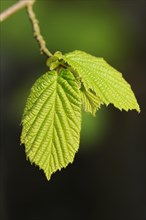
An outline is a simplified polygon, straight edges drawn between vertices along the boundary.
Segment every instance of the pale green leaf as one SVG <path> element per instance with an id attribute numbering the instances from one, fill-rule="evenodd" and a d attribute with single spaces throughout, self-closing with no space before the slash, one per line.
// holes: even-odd
<path id="1" fill-rule="evenodd" d="M 90 89 L 94 91 L 99 98 L 107 105 L 111 103 L 116 107 L 120 109 L 121 110 L 123 109 L 127 111 L 129 110 L 136 109 L 139 113 L 140 109 L 139 106 L 130 85 L 128 84 L 122 76 L 122 74 L 112 67 L 102 58 L 97 58 L 84 52 L 75 50 L 77 51 L 75 51 L 71 52 L 63 56 L 63 60 L 69 64 L 74 71 L 78 74 L 82 81 L 87 91 Z"/>
<path id="2" fill-rule="evenodd" d="M 85 90 L 85 88 L 81 88 L 81 98 L 84 110 L 87 112 L 89 112 L 95 116 L 96 111 L 100 108 L 101 104 L 103 104 L 99 97 L 91 91 L 90 90 L 86 91 L 88 90 Z"/>
<path id="3" fill-rule="evenodd" d="M 45 173 L 48 180 L 50 179 L 52 173 L 66 166 L 74 160 L 75 153 L 77 152 L 79 145 L 80 134 L 81 124 L 81 101 L 80 92 L 78 86 L 72 73 L 68 70 L 62 69 L 59 74 L 55 71 L 49 72 L 41 76 L 35 83 L 31 90 L 31 92 L 26 104 L 22 121 L 23 128 L 21 138 L 21 143 L 25 143 L 25 148 L 26 154 L 30 161 L 34 163 L 44 170 Z"/>

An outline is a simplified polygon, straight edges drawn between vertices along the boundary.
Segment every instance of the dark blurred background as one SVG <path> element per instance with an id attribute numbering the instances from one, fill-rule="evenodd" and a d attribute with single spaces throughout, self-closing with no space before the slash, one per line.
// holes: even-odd
<path id="1" fill-rule="evenodd" d="M 145 102 L 146 94 L 145 86 L 146 80 L 146 67 L 145 63 L 146 53 L 146 0 L 137 0 L 75 1 L 59 1 L 38 0 L 33 8 L 40 22 L 41 30 L 51 52 L 59 50 L 65 53 L 78 49 L 83 50 L 96 56 L 103 57 L 113 66 L 123 73 L 124 77 L 131 85 L 141 107 L 140 115 L 135 111 L 126 112 L 115 109 L 112 105 L 100 109 L 94 118 L 88 114 L 83 114 L 80 148 L 76 155 L 74 163 L 54 174 L 48 183 L 42 171 L 27 161 L 24 151 L 24 146 L 20 146 L 21 122 L 21 117 L 30 88 L 37 78 L 48 70 L 45 64 L 46 58 L 40 55 L 38 46 L 32 35 L 32 28 L 24 9 L 18 12 L 1 24 L 1 116 L 2 124 L 1 131 L 2 142 L 0 152 L 1 161 L 0 172 L 1 183 L 0 192 L 0 209 L 1 220 L 82 220 L 146 220 L 146 209 L 145 188 L 146 180 L 145 171 L 146 117 L 146 106 Z M 1 0 L 1 11 L 17 1 Z"/>

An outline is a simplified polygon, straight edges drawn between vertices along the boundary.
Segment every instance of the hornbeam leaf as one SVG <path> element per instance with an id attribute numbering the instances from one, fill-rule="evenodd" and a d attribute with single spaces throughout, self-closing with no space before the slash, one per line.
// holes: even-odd
<path id="1" fill-rule="evenodd" d="M 98 97 L 107 105 L 111 103 L 116 107 L 121 110 L 123 109 L 127 111 L 129 110 L 136 109 L 140 113 L 140 109 L 134 94 L 131 88 L 131 87 L 125 80 L 122 76 L 122 74 L 112 67 L 102 58 L 97 58 L 84 52 L 76 50 L 67 54 L 66 54 L 62 57 L 64 61 L 70 65 L 73 70 L 77 73 L 81 79 L 84 86 L 87 91 L 90 89 L 95 92 Z"/>
<path id="2" fill-rule="evenodd" d="M 90 90 L 86 91 L 85 88 L 81 88 L 81 98 L 84 110 L 87 112 L 89 112 L 95 116 L 95 114 L 98 108 L 99 109 L 101 105 L 102 104 L 103 104 L 99 97 L 91 91 Z"/>
<path id="3" fill-rule="evenodd" d="M 21 143 L 25 143 L 25 148 L 26 154 L 30 161 L 35 163 L 37 165 L 42 169 L 43 169 L 48 180 L 51 178 L 51 174 L 73 162 L 76 151 L 77 152 L 79 145 L 80 134 L 81 124 L 81 102 L 80 91 L 73 75 L 69 70 L 61 69 L 59 74 L 55 71 L 48 72 L 40 77 L 35 83 L 32 88 L 26 104 L 23 116 L 22 123 L 23 127 L 21 137 Z"/>

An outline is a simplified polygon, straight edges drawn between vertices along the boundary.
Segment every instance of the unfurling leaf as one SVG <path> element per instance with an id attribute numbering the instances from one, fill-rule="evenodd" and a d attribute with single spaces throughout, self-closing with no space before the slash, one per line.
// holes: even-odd
<path id="1" fill-rule="evenodd" d="M 89 112 L 95 116 L 95 114 L 98 108 L 99 109 L 101 105 L 102 104 L 103 104 L 99 97 L 95 96 L 97 95 L 95 94 L 91 91 L 90 90 L 86 91 L 84 87 L 82 88 L 81 89 L 81 99 L 83 106 L 84 110 L 87 112 Z"/>
<path id="2" fill-rule="evenodd" d="M 140 109 L 134 94 L 131 88 L 131 87 L 125 80 L 122 76 L 122 74 L 112 67 L 102 58 L 97 58 L 84 52 L 76 50 L 67 54 L 65 54 L 62 58 L 65 62 L 69 64 L 72 69 L 77 72 L 87 92 L 91 89 L 98 97 L 99 97 L 101 101 L 107 105 L 111 103 L 116 107 L 121 110 L 123 109 L 127 111 L 129 110 L 136 109 L 140 113 Z"/>
<path id="3" fill-rule="evenodd" d="M 25 148 L 26 154 L 30 161 L 34 163 L 44 170 L 45 173 L 48 180 L 50 179 L 52 173 L 66 166 L 74 160 L 75 153 L 77 152 L 79 146 L 81 123 L 81 102 L 80 91 L 73 75 L 69 70 L 63 69 L 58 73 L 55 71 L 48 72 L 40 77 L 33 86 L 25 107 L 22 123 L 23 127 L 21 138 L 21 143 L 25 143 Z"/>

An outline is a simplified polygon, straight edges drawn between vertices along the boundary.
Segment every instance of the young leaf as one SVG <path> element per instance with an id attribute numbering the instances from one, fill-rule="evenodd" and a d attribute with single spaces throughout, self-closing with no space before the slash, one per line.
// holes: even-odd
<path id="1" fill-rule="evenodd" d="M 68 70 L 62 69 L 59 74 L 55 71 L 48 72 L 39 78 L 32 87 L 31 92 L 27 101 L 22 121 L 23 128 L 21 138 L 21 143 L 25 143 L 25 149 L 27 157 L 44 171 L 48 180 L 50 179 L 52 173 L 66 166 L 74 160 L 75 153 L 77 152 L 79 145 L 80 134 L 81 124 L 81 101 L 80 92 L 78 86 L 72 73 Z"/>
<path id="2" fill-rule="evenodd" d="M 91 91 L 90 90 L 86 91 L 84 87 L 82 88 L 81 89 L 81 98 L 84 109 L 86 112 L 90 112 L 94 117 L 98 108 L 99 109 L 101 104 L 103 104 L 98 96 Z"/>
<path id="3" fill-rule="evenodd" d="M 132 90 L 130 85 L 126 82 L 122 76 L 122 74 L 109 65 L 103 58 L 97 58 L 84 52 L 76 50 L 76 51 L 71 52 L 63 56 L 63 60 L 69 64 L 78 74 L 82 81 L 84 86 L 87 91 L 90 89 L 95 92 L 98 97 L 107 105 L 111 103 L 116 107 L 120 109 L 121 110 L 123 109 L 127 111 L 129 110 L 136 109 L 140 113 L 140 109 L 134 94 Z"/>

